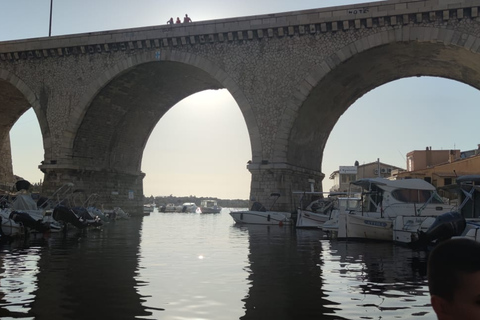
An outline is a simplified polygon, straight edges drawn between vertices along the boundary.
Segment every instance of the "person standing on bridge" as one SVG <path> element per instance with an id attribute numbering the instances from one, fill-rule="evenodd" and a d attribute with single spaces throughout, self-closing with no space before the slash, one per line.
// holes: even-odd
<path id="1" fill-rule="evenodd" d="M 179 18 L 178 16 L 175 23 L 178 24 L 182 23 L 181 22 L 181 20 Z"/>
<path id="2" fill-rule="evenodd" d="M 191 18 L 187 15 L 189 14 L 185 14 L 185 16 L 183 22 L 184 23 L 188 23 L 192 22 Z"/>
<path id="3" fill-rule="evenodd" d="M 167 24 L 173 25 L 174 23 L 173 17 L 171 17 L 167 22 Z"/>

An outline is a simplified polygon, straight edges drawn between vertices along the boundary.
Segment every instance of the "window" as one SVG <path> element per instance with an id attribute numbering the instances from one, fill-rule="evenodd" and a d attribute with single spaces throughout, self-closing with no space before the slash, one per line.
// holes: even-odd
<path id="1" fill-rule="evenodd" d="M 452 178 L 445 178 L 444 181 L 444 185 L 451 185 L 452 183 Z"/>
<path id="2" fill-rule="evenodd" d="M 341 182 L 342 184 L 346 183 L 350 183 L 351 181 L 355 181 L 356 179 L 356 175 L 354 174 L 342 174 L 340 175 L 341 177 Z"/>
<path id="3" fill-rule="evenodd" d="M 399 201 L 407 203 L 424 203 L 428 201 L 434 193 L 431 203 L 444 203 L 441 199 L 434 191 L 428 190 L 406 189 L 397 189 L 392 192 L 392 196 Z"/>

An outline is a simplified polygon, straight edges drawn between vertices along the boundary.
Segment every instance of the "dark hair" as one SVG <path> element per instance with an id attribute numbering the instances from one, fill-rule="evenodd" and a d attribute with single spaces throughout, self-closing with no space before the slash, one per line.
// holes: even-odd
<path id="1" fill-rule="evenodd" d="M 439 296 L 449 301 L 453 300 L 454 293 L 461 284 L 461 279 L 463 275 L 480 271 L 480 243 L 467 238 L 456 238 L 447 240 L 437 245 L 432 251 L 429 256 L 427 269 L 429 290 L 430 294 Z"/>

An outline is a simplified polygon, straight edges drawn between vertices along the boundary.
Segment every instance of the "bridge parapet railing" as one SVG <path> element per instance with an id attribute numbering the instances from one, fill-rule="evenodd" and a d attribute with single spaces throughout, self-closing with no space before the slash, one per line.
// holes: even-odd
<path id="1" fill-rule="evenodd" d="M 314 35 L 320 33 L 335 32 L 392 26 L 392 27 L 425 22 L 446 21 L 453 19 L 475 19 L 479 17 L 480 0 L 457 1 L 449 0 L 412 1 L 396 0 L 300 11 L 190 23 L 189 25 L 158 26 L 88 33 L 22 40 L 4 42 L 0 42 L 0 61 L 10 61 L 79 55 L 105 54 L 119 51 L 132 52 L 206 44 L 218 42 L 251 41 L 266 38 Z"/>

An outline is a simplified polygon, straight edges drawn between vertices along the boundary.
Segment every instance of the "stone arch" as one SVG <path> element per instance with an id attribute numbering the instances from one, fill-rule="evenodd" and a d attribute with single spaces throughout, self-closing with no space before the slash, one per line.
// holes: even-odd
<path id="1" fill-rule="evenodd" d="M 305 78 L 287 106 L 289 110 L 283 114 L 281 129 L 275 143 L 275 155 L 277 159 L 282 158 L 288 163 L 301 167 L 320 171 L 323 158 L 323 151 L 331 131 L 341 115 L 359 98 L 371 90 L 384 84 L 398 79 L 415 76 L 427 76 L 442 77 L 459 81 L 480 89 L 480 58 L 477 52 L 480 46 L 480 38 L 468 33 L 431 27 L 404 27 L 383 31 L 358 40 L 345 46 L 328 57 Z"/>
<path id="2" fill-rule="evenodd" d="M 205 86 L 197 90 L 190 91 L 186 90 L 184 96 L 172 102 L 162 114 L 152 114 L 151 118 L 153 121 L 148 124 L 148 129 L 142 132 L 141 147 L 142 152 L 149 135 L 162 115 L 171 107 L 184 98 L 196 92 L 202 91 L 206 89 L 217 89 L 226 88 L 234 98 L 240 108 L 246 122 L 250 135 L 250 139 L 252 151 L 252 156 L 259 158 L 261 154 L 261 147 L 259 130 L 251 107 L 245 96 L 236 83 L 230 78 L 226 72 L 210 61 L 200 56 L 189 53 L 166 49 L 161 51 L 142 53 L 124 60 L 102 74 L 96 82 L 91 85 L 80 104 L 81 108 L 78 108 L 72 116 L 71 121 L 74 125 L 72 127 L 70 140 L 64 142 L 66 147 L 71 150 L 74 156 L 79 143 L 78 136 L 82 129 L 82 124 L 92 104 L 101 97 L 106 88 L 126 74 L 152 68 L 156 68 L 162 64 L 165 66 L 164 71 L 172 72 L 174 63 L 179 68 L 186 72 L 191 72 L 191 78 L 198 78 L 200 82 L 205 81 Z M 135 161 L 138 171 L 141 161 L 141 157 Z"/>
<path id="3" fill-rule="evenodd" d="M 39 122 L 42 133 L 44 136 L 44 144 L 49 144 L 45 139 L 45 135 L 48 134 L 48 125 L 45 114 L 41 109 L 41 106 L 36 94 L 27 84 L 14 74 L 4 69 L 0 69 L 0 86 L 1 84 L 0 92 L 3 90 L 8 92 L 9 101 L 15 103 L 13 113 L 11 109 L 11 105 L 7 106 L 10 108 L 8 116 L 2 116 L 2 126 L 6 123 L 10 124 L 10 129 L 18 118 L 31 107 L 33 108 Z M 0 104 L 5 106 L 5 103 Z"/>
<path id="4" fill-rule="evenodd" d="M 13 73 L 1 68 L 0 70 L 0 149 L 2 149 L 2 155 L 0 158 L 2 162 L 0 166 L 0 173 L 3 171 L 6 175 L 8 171 L 13 175 L 9 134 L 10 130 L 19 118 L 31 107 L 33 108 L 40 126 L 42 134 L 42 141 L 45 151 L 49 146 L 50 141 L 49 136 L 49 129 L 45 114 L 41 108 L 40 102 L 35 93 L 25 82 Z"/>

